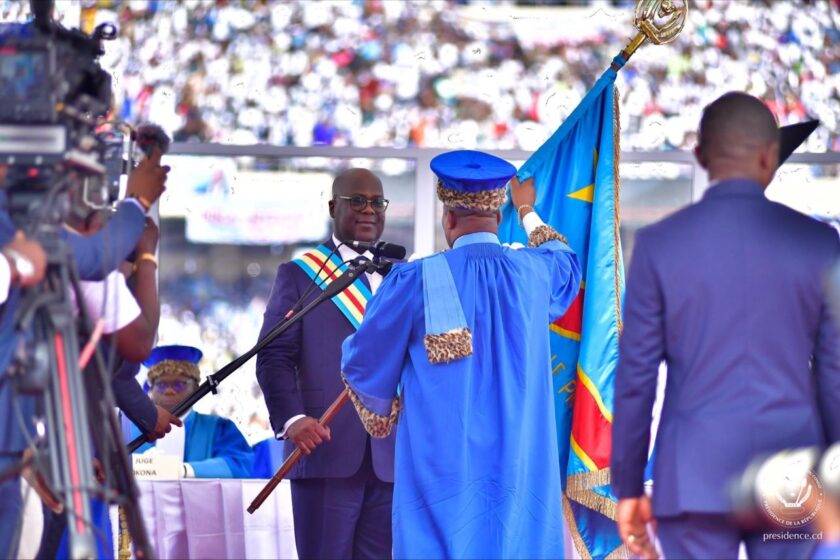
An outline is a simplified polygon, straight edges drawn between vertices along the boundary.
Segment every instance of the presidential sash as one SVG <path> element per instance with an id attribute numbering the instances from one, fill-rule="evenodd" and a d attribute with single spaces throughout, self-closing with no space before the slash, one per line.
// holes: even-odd
<path id="1" fill-rule="evenodd" d="M 312 279 L 318 283 L 319 287 L 323 290 L 349 268 L 343 264 L 337 252 L 330 256 L 332 251 L 324 244 L 292 261 L 297 265 Z M 361 274 L 354 283 L 331 299 L 353 327 L 357 330 L 361 323 L 367 302 L 372 296 L 370 289 L 364 284 Z"/>

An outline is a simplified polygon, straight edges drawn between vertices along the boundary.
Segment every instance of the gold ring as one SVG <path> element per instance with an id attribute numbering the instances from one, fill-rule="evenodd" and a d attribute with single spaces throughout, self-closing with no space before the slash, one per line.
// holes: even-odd
<path id="1" fill-rule="evenodd" d="M 632 534 L 630 534 L 627 539 L 628 543 L 633 543 L 635 542 L 637 538 L 636 535 Z"/>

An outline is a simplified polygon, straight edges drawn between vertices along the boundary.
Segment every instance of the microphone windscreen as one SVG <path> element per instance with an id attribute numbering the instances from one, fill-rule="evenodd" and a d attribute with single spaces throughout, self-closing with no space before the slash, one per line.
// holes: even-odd
<path id="1" fill-rule="evenodd" d="M 136 144 L 146 157 L 150 157 L 154 147 L 158 146 L 162 154 L 167 154 L 170 143 L 170 138 L 160 126 L 149 123 L 139 125 L 136 131 Z"/>
<path id="2" fill-rule="evenodd" d="M 400 245 L 389 243 L 382 243 L 380 253 L 383 257 L 394 260 L 401 260 L 405 258 L 406 252 L 406 248 Z"/>

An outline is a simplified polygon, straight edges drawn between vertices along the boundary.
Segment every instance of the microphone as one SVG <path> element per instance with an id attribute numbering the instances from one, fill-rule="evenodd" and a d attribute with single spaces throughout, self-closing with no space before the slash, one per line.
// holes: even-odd
<path id="1" fill-rule="evenodd" d="M 373 253 L 374 257 L 382 257 L 397 260 L 401 260 L 405 258 L 406 252 L 406 248 L 400 245 L 389 243 L 382 241 L 375 242 L 353 241 L 348 241 L 345 244 L 351 247 L 364 250 Z"/>
<path id="2" fill-rule="evenodd" d="M 139 126 L 132 134 L 132 139 L 135 140 L 138 147 L 146 157 L 150 157 L 154 147 L 158 147 L 162 155 L 168 152 L 170 143 L 170 139 L 163 129 L 158 125 L 150 123 L 146 123 Z"/>

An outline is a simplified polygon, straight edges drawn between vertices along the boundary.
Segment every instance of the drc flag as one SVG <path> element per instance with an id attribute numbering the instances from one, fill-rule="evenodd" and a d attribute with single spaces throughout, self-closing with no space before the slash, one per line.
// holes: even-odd
<path id="1" fill-rule="evenodd" d="M 550 325 L 551 354 L 559 445 L 559 463 L 564 483 L 564 512 L 576 547 L 582 558 L 627 557 L 628 552 L 621 542 L 615 522 L 616 500 L 610 489 L 609 467 L 613 414 L 613 379 L 618 357 L 618 341 L 621 328 L 621 297 L 625 285 L 619 234 L 619 136 L 617 94 L 615 89 L 616 69 L 611 68 L 598 80 L 593 88 L 554 134 L 520 168 L 517 175 L 520 182 L 533 178 L 536 191 L 536 211 L 544 221 L 566 237 L 579 258 L 583 275 L 580 293 L 565 315 Z M 518 223 L 516 209 L 508 202 L 503 208 L 499 234 L 501 241 L 527 243 L 527 235 Z M 617 58 L 613 67 L 623 65 L 624 59 Z"/>

